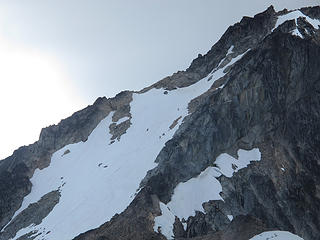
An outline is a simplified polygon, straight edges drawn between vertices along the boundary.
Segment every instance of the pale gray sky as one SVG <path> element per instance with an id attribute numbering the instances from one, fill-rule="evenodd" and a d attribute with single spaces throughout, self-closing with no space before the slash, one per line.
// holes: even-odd
<path id="1" fill-rule="evenodd" d="M 0 159 L 10 155 L 15 148 L 32 143 L 37 139 L 41 128 L 55 123 L 94 101 L 99 96 L 111 97 L 122 90 L 138 90 L 180 70 L 184 70 L 199 53 L 205 54 L 228 27 L 241 19 L 243 15 L 251 16 L 264 10 L 272 3 L 278 11 L 284 8 L 292 9 L 304 6 L 320 4 L 320 0 L 244 0 L 240 1 L 232 0 L 79 0 L 0 0 L 0 106 L 1 112 L 0 133 Z"/>

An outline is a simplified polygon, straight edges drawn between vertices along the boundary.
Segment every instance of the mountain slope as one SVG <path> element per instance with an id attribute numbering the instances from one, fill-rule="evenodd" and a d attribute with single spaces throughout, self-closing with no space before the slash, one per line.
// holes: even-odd
<path id="1" fill-rule="evenodd" d="M 195 59 L 187 70 L 166 78 L 139 92 L 124 92 L 111 99 L 100 98 L 92 105 L 61 122 L 42 131 L 38 142 L 18 150 L 10 157 L 0 162 L 0 239 L 166 239 L 174 235 L 176 239 L 192 238 L 197 239 L 249 239 L 264 231 L 277 230 L 289 231 L 307 239 L 316 239 L 320 235 L 319 216 L 319 152 L 320 76 L 319 43 L 320 7 L 315 7 L 292 11 L 275 12 L 272 7 L 252 18 L 244 17 L 241 22 L 230 27 L 208 53 Z M 281 239 L 300 239 L 286 232 L 263 233 Z"/>

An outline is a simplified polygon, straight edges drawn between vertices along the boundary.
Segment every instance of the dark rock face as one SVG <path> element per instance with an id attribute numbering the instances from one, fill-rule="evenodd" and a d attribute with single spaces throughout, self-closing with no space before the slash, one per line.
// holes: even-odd
<path id="1" fill-rule="evenodd" d="M 320 6 L 316 6 L 314 7 L 306 7 L 301 9 L 302 12 L 313 19 L 320 19 Z"/>
<path id="2" fill-rule="evenodd" d="M 40 224 L 43 218 L 45 218 L 59 201 L 60 197 L 60 191 L 53 191 L 43 196 L 37 203 L 31 204 L 24 210 L 20 213 L 11 221 L 9 225 L 5 227 L 4 232 L 0 232 L 0 239 L 3 240 L 13 238 L 20 229 L 27 227 L 32 224 Z M 25 235 L 20 238 L 26 237 Z"/>
<path id="3" fill-rule="evenodd" d="M 31 183 L 29 179 L 25 174 L 28 170 L 24 163 L 20 163 L 19 165 L 15 166 L 11 172 L 7 171 L 4 168 L 1 172 L 0 177 L 0 217 L 1 227 L 3 227 L 10 219 L 14 212 L 21 204 L 24 196 L 28 194 L 31 190 Z"/>
<path id="4" fill-rule="evenodd" d="M 161 233 L 156 233 L 153 228 L 154 218 L 161 214 L 158 202 L 168 203 L 177 185 L 199 175 L 205 169 L 213 164 L 217 156 L 224 152 L 234 156 L 239 148 L 246 149 L 259 148 L 262 154 L 261 161 L 253 163 L 234 174 L 232 178 L 221 176 L 219 180 L 223 189 L 221 195 L 225 201 L 210 201 L 203 204 L 205 212 L 197 212 L 195 216 L 185 219 L 187 226 L 185 231 L 180 219 L 175 218 L 174 231 L 176 239 L 211 239 L 215 240 L 248 239 L 263 231 L 276 229 L 290 231 L 297 234 L 307 240 L 317 240 L 320 235 L 320 73 L 320 33 L 303 18 L 299 18 L 296 25 L 295 21 L 287 21 L 271 33 L 278 16 L 288 11 L 277 13 L 272 7 L 252 18 L 246 17 L 230 28 L 205 56 L 199 55 L 186 71 L 177 73 L 141 91 L 145 92 L 152 88 L 164 88 L 168 91 L 193 84 L 216 68 L 225 66 L 232 58 L 246 52 L 243 58 L 227 69 L 226 75 L 217 81 L 207 92 L 193 100 L 189 106 L 189 114 L 184 120 L 172 139 L 168 141 L 157 157 L 158 166 L 150 171 L 141 183 L 141 190 L 124 212 L 115 216 L 98 228 L 79 235 L 75 240 L 142 239 L 166 239 Z M 39 141 L 27 147 L 20 148 L 13 155 L 0 163 L 0 229 L 6 224 L 21 204 L 23 197 L 30 192 L 31 187 L 30 178 L 36 168 L 45 168 L 50 162 L 51 153 L 68 144 L 85 140 L 98 123 L 112 111 L 115 111 L 112 121 L 116 122 L 123 117 L 131 117 L 129 104 L 132 99 L 132 92 L 124 92 L 111 99 L 100 98 L 91 106 L 62 121 L 59 125 L 42 130 Z M 130 120 L 109 126 L 115 140 L 120 137 L 130 125 Z M 320 18 L 320 7 L 302 9 L 301 11 L 312 18 Z M 297 28 L 304 38 L 293 36 L 290 32 Z M 225 56 L 232 45 L 233 51 L 230 56 Z M 229 220 L 228 215 L 233 215 L 233 221 Z"/>
<path id="5" fill-rule="evenodd" d="M 177 183 L 188 180 L 188 176 L 196 176 L 214 160 L 218 154 L 225 152 L 233 152 L 234 148 L 243 148 L 248 149 L 258 146 L 262 151 L 262 162 L 252 164 L 248 169 L 242 170 L 230 179 L 222 177 L 223 197 L 226 201 L 223 211 L 231 210 L 231 215 L 251 215 L 263 221 L 267 227 L 292 231 L 307 239 L 315 239 L 320 236 L 319 213 L 319 194 L 317 188 L 319 181 L 319 134 L 320 124 L 319 120 L 320 82 L 319 61 L 320 47 L 311 40 L 305 40 L 286 34 L 278 32 L 266 38 L 257 49 L 251 51 L 236 64 L 228 75 L 229 80 L 226 87 L 208 97 L 204 104 L 193 113 L 180 129 L 174 138 L 168 142 L 158 157 L 159 164 L 157 168 L 150 173 L 150 177 L 146 185 L 151 186 L 162 202 L 168 202 Z M 187 232 L 192 232 L 191 236 L 205 234 L 209 231 L 220 227 L 224 220 L 209 219 L 212 212 L 207 212 L 208 218 L 199 215 L 195 217 L 200 224 L 188 224 Z M 194 234 L 206 224 L 215 226 L 210 228 L 203 227 L 203 232 L 199 234 Z M 226 99 L 230 98 L 231 102 L 226 103 Z M 281 166 L 285 169 L 283 173 Z"/>
<path id="6" fill-rule="evenodd" d="M 127 120 L 119 124 L 113 123 L 109 126 L 110 132 L 112 135 L 112 136 L 111 140 L 118 139 L 116 140 L 120 140 L 121 136 L 126 133 L 126 131 L 130 126 L 130 120 Z"/>

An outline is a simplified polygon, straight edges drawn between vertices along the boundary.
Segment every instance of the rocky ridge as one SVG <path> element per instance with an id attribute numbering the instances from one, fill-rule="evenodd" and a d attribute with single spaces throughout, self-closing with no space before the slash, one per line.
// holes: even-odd
<path id="1" fill-rule="evenodd" d="M 174 232 L 177 239 L 193 238 L 198 239 L 231 239 L 240 235 L 240 239 L 248 239 L 261 231 L 275 229 L 286 230 L 297 234 L 305 239 L 316 239 L 320 236 L 319 175 L 319 135 L 320 77 L 319 66 L 320 44 L 320 32 L 304 18 L 286 21 L 274 30 L 278 17 L 290 13 L 287 11 L 277 12 L 271 7 L 253 18 L 245 17 L 238 23 L 230 27 L 222 37 L 206 55 L 197 57 L 186 71 L 176 73 L 141 91 L 142 93 L 154 88 L 162 88 L 170 91 L 193 84 L 213 71 L 226 65 L 233 57 L 245 53 L 244 57 L 226 70 L 227 74 L 217 82 L 204 94 L 193 100 L 189 105 L 190 114 L 185 119 L 172 139 L 168 141 L 156 159 L 158 166 L 149 172 L 141 184 L 142 189 L 126 210 L 98 228 L 82 234 L 74 239 L 166 239 L 161 233 L 153 232 L 154 217 L 162 214 L 158 202 L 168 203 L 176 186 L 200 174 L 206 167 L 211 166 L 218 155 L 226 152 L 235 157 L 238 149 L 251 149 L 258 146 L 262 154 L 262 160 L 249 166 L 235 174 L 232 178 L 220 177 L 224 202 L 214 200 L 203 204 L 205 212 L 199 212 L 185 220 L 187 227 L 183 228 L 181 219 L 175 219 Z M 132 99 L 132 92 L 124 92 L 111 99 L 100 98 L 92 105 L 55 125 L 41 131 L 39 142 L 19 149 L 10 157 L 0 162 L 0 229 L 6 225 L 20 206 L 23 198 L 31 191 L 30 178 L 36 168 L 44 168 L 49 165 L 52 153 L 68 144 L 86 140 L 88 136 L 101 120 L 112 111 L 116 111 L 110 131 L 116 141 L 130 126 L 130 103 Z M 304 14 L 314 19 L 320 19 L 320 7 L 300 9 Z M 12 222 L 8 229 L 15 229 L 22 217 Z M 123 117 L 129 118 L 118 125 L 116 122 Z M 291 34 L 296 28 L 302 37 Z M 234 219 L 230 221 L 226 215 L 232 215 Z M 0 235 L 0 239 L 5 239 L 6 235 Z"/>

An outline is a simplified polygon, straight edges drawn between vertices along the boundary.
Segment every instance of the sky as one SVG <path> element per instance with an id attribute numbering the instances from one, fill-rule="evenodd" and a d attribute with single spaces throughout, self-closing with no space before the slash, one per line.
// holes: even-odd
<path id="1" fill-rule="evenodd" d="M 54 124 L 92 103 L 99 96 L 111 97 L 123 90 L 139 90 L 179 70 L 184 70 L 199 53 L 205 54 L 229 26 L 241 20 L 241 16 L 252 16 L 273 4 L 277 10 L 298 8 L 303 6 L 320 5 L 320 0 L 244 0 L 240 1 L 228 0 L 103 0 L 0 0 L 0 134 L 0 160 L 12 154 L 13 150 L 21 146 L 30 144 L 38 139 L 41 128 Z"/>

